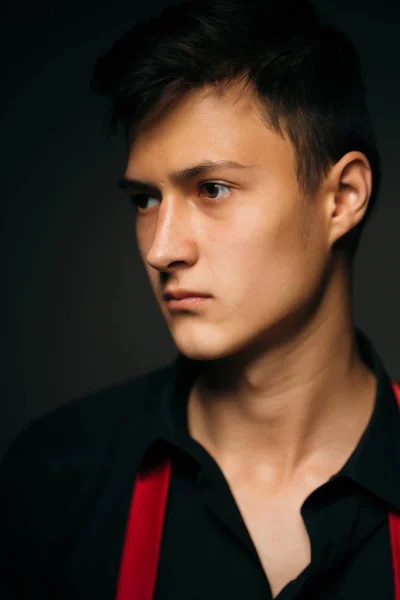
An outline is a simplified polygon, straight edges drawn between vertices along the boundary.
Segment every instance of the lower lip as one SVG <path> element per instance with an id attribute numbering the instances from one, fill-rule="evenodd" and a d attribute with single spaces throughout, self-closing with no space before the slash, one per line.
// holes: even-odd
<path id="1" fill-rule="evenodd" d="M 172 299 L 167 302 L 168 310 L 176 310 L 181 309 L 192 308 L 196 307 L 205 301 L 210 299 L 209 297 L 205 297 L 191 296 L 193 297 L 188 297 L 181 299 Z"/>

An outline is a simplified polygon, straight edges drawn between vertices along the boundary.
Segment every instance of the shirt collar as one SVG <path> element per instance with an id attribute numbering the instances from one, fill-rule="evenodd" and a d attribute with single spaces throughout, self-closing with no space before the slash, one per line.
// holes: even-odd
<path id="1" fill-rule="evenodd" d="M 396 508 L 400 510 L 400 412 L 390 378 L 375 348 L 367 336 L 356 327 L 356 339 L 362 358 L 377 377 L 377 389 L 375 405 L 371 418 L 356 448 L 344 466 L 331 480 L 340 477 L 347 477 Z M 193 360 L 180 353 L 172 363 L 166 384 L 163 389 L 159 428 L 160 438 L 166 439 L 198 459 L 204 458 L 204 449 L 190 436 L 187 426 L 187 405 L 189 393 L 202 362 Z"/>
<path id="2" fill-rule="evenodd" d="M 387 372 L 382 361 L 373 345 L 367 336 L 359 330 L 356 330 L 358 342 L 361 354 L 367 364 L 377 377 L 377 389 L 375 405 L 371 418 L 355 450 L 339 473 L 333 477 L 344 476 L 348 477 L 366 489 L 387 502 L 395 508 L 400 510 L 400 411 L 392 385 L 392 381 Z"/>
<path id="3" fill-rule="evenodd" d="M 192 386 L 203 361 L 197 361 L 190 359 L 181 353 L 179 353 L 172 365 L 162 396 L 159 427 L 160 437 L 164 438 L 171 442 L 188 450 L 195 448 L 199 445 L 189 434 L 187 423 L 187 411 L 188 397 Z"/>

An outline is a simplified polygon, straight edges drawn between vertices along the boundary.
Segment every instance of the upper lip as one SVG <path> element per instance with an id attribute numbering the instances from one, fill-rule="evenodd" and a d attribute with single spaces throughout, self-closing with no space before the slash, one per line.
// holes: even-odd
<path id="1" fill-rule="evenodd" d="M 166 290 L 164 294 L 164 298 L 165 300 L 176 299 L 183 299 L 183 298 L 196 296 L 203 297 L 209 297 L 210 295 L 208 294 L 196 291 L 186 290 L 181 289 L 178 289 L 174 290 Z"/>

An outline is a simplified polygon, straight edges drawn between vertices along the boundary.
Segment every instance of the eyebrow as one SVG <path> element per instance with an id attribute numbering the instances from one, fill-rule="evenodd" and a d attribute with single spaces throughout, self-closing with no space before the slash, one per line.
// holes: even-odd
<path id="1" fill-rule="evenodd" d="M 235 161 L 227 160 L 220 161 L 209 161 L 177 171 L 175 171 L 169 174 L 169 178 L 172 182 L 177 183 L 190 180 L 199 175 L 204 175 L 216 169 L 239 168 L 251 168 L 251 165 L 244 165 Z M 156 187 L 148 182 L 123 177 L 123 178 L 119 180 L 118 187 L 124 190 L 135 189 L 153 189 Z"/>

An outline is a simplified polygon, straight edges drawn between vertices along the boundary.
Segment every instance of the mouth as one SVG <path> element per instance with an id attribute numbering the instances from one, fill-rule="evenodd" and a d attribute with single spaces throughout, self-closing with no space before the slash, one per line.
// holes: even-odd
<path id="1" fill-rule="evenodd" d="M 172 298 L 167 301 L 167 306 L 170 311 L 179 310 L 184 310 L 182 309 L 188 310 L 198 308 L 204 304 L 212 298 L 204 296 L 186 296 L 186 297 L 179 299 Z"/>

